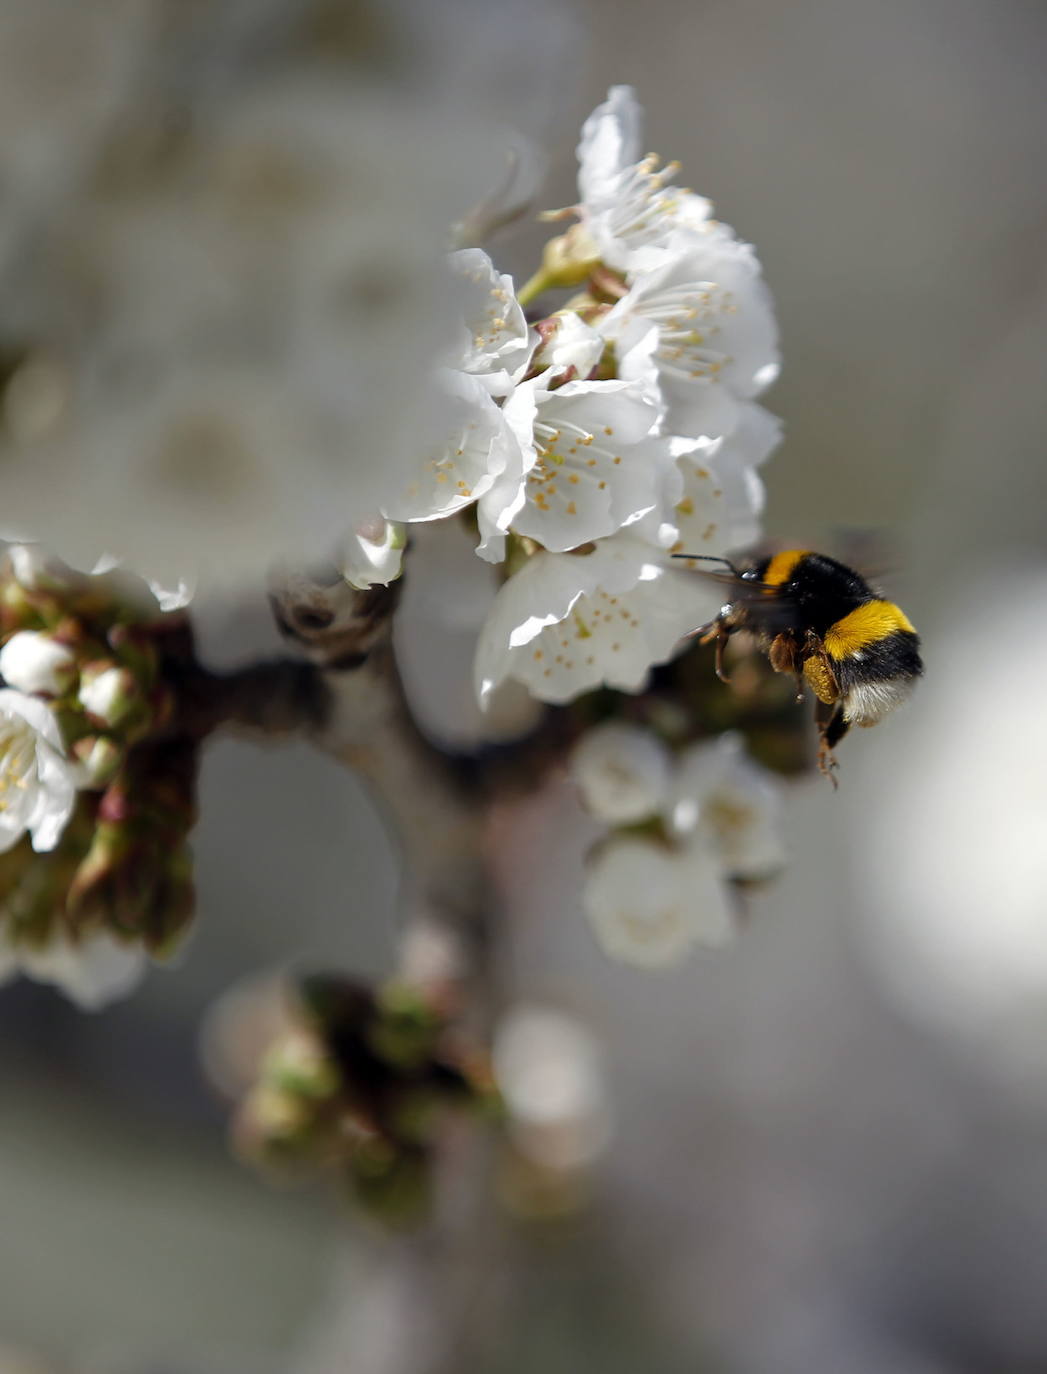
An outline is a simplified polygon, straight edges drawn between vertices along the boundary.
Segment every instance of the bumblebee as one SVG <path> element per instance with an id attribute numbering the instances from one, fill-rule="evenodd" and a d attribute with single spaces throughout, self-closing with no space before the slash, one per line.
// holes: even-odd
<path id="1" fill-rule="evenodd" d="M 714 620 L 692 632 L 703 643 L 716 642 L 716 672 L 724 680 L 723 651 L 732 634 L 744 629 L 756 634 L 776 671 L 796 675 L 801 697 L 808 686 L 817 699 L 815 716 L 819 732 L 819 767 L 826 774 L 837 765 L 832 751 L 853 724 L 869 728 L 908 698 L 923 671 L 918 635 L 902 610 L 871 587 L 860 574 L 829 556 L 805 550 L 785 550 L 739 568 L 727 560 L 681 555 L 724 564 L 729 572 L 707 574 L 732 588 L 732 595 Z"/>

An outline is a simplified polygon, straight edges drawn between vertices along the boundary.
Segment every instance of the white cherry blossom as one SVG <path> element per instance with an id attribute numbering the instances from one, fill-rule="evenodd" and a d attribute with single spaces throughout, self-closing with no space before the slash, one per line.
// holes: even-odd
<path id="1" fill-rule="evenodd" d="M 0 984 L 22 973 L 34 981 L 57 986 L 83 1010 L 96 1010 L 128 993 L 141 979 L 147 969 L 147 958 L 141 948 L 124 945 L 105 932 L 91 933 L 76 943 L 65 933 L 52 932 L 46 944 L 41 947 L 13 944 L 0 927 Z"/>
<path id="2" fill-rule="evenodd" d="M 455 513 L 485 495 L 500 477 L 506 476 L 513 491 L 517 491 L 524 472 L 533 459 L 508 421 L 513 411 L 500 408 L 490 395 L 482 379 L 463 372 L 443 369 L 437 378 L 434 397 L 441 426 L 440 437 L 411 464 L 410 476 L 401 493 L 385 502 L 383 513 L 387 518 L 407 522 L 432 520 Z"/>
<path id="3" fill-rule="evenodd" d="M 752 879 L 768 877 L 785 865 L 786 853 L 781 833 L 782 809 L 780 789 L 770 774 L 746 755 L 741 737 L 731 732 L 707 743 L 692 745 L 680 756 L 666 813 L 676 835 L 702 835 L 717 855 L 724 876 Z"/>
<path id="4" fill-rule="evenodd" d="M 611 958 L 647 968 L 661 968 L 680 963 L 697 945 L 720 947 L 729 941 L 734 929 L 734 913 L 716 853 L 698 837 L 682 848 L 670 848 L 654 840 L 620 834 L 598 848 L 591 860 L 583 891 L 583 905 L 600 945 Z"/>
<path id="5" fill-rule="evenodd" d="M 48 634 L 38 631 L 26 630 L 15 632 L 0 651 L 0 675 L 9 687 L 25 693 L 36 693 L 58 696 L 70 686 L 76 675 L 75 658 L 71 650 Z"/>
<path id="6" fill-rule="evenodd" d="M 665 440 L 674 459 L 673 480 L 666 482 L 661 500 L 653 510 L 634 524 L 635 533 L 672 556 L 687 553 L 715 556 L 750 545 L 759 537 L 765 496 L 763 484 L 756 469 L 780 440 L 781 426 L 778 419 L 753 402 L 740 408 L 738 425 L 731 435 L 712 440 L 671 436 Z M 681 561 L 672 565 L 677 569 L 699 569 L 700 563 Z"/>
<path id="7" fill-rule="evenodd" d="M 77 773 L 67 757 L 56 720 L 48 705 L 38 698 L 10 689 L 0 689 L 0 853 L 9 850 L 28 832 L 35 850 L 41 852 L 54 849 L 70 817 L 75 800 Z"/>
<path id="8" fill-rule="evenodd" d="M 755 468 L 778 441 L 780 427 L 775 418 L 758 406 L 745 406 L 740 424 L 735 433 L 722 439 L 692 443 L 677 442 L 681 490 L 670 516 L 667 532 L 658 540 L 673 554 L 688 553 L 717 556 L 728 550 L 743 548 L 759 538 L 765 490 Z M 649 518 L 638 527 L 646 538 L 656 538 Z M 683 561 L 677 566 L 696 569 L 700 564 Z"/>
<path id="9" fill-rule="evenodd" d="M 493 396 L 505 395 L 527 370 L 538 339 L 537 334 L 529 327 L 515 295 L 511 276 L 498 273 L 486 252 L 478 248 L 466 248 L 450 254 L 450 264 L 458 289 L 464 320 L 453 365 L 482 378 Z"/>
<path id="10" fill-rule="evenodd" d="M 664 261 L 672 235 L 683 228 L 697 236 L 726 237 L 730 231 L 711 219 L 711 206 L 705 198 L 667 184 L 676 169 L 671 166 L 659 170 L 656 157 L 642 157 L 640 140 L 642 113 L 631 86 L 616 86 L 585 122 L 578 147 L 581 220 L 606 264 L 627 272 L 649 270 Z"/>
<path id="11" fill-rule="evenodd" d="M 649 438 L 660 413 L 645 397 L 641 388 L 619 380 L 600 382 L 572 381 L 554 390 L 535 389 L 536 410 L 533 428 L 537 459 L 525 475 L 526 499 L 512 521 L 515 532 L 534 538 L 550 551 L 561 552 L 609 535 L 652 510 L 664 496 L 666 470 L 674 471 L 674 460 L 665 442 Z"/>
<path id="12" fill-rule="evenodd" d="M 497 1026 L 493 1048 L 494 1074 L 509 1113 L 509 1129 L 518 1150 L 545 1169 L 572 1170 L 591 1163 L 607 1144 L 610 1127 L 605 1063 L 601 1045 L 585 1026 L 560 1010 L 538 1005 L 517 1005 Z"/>
<path id="13" fill-rule="evenodd" d="M 480 638 L 475 667 L 476 688 L 481 704 L 495 687 L 509 677 L 520 681 L 539 699 L 560 704 L 602 684 L 633 693 L 643 688 L 652 665 L 672 658 L 682 637 L 716 613 L 722 599 L 714 584 L 668 565 L 657 550 L 626 533 L 599 542 L 589 555 L 538 553 L 500 589 Z"/>
<path id="14" fill-rule="evenodd" d="M 638 277 L 628 292 L 600 322 L 600 331 L 617 345 L 620 377 L 643 381 L 665 406 L 665 432 L 715 438 L 731 432 L 739 423 L 739 402 L 752 399 L 775 379 L 778 369 L 777 330 L 771 300 L 751 246 L 729 238 L 674 237 L 672 254 L 663 265 Z M 649 332 L 653 324 L 658 331 L 653 347 Z"/>
<path id="15" fill-rule="evenodd" d="M 668 749 L 651 730 L 621 721 L 607 721 L 586 732 L 570 755 L 570 771 L 587 809 L 597 818 L 614 825 L 628 824 L 646 819 L 660 811 L 669 793 L 671 763 Z"/>

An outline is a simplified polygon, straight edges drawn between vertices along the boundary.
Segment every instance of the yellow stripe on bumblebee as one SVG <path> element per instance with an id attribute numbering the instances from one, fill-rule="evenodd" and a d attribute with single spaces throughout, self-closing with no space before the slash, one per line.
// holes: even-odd
<path id="1" fill-rule="evenodd" d="M 825 632 L 823 639 L 825 649 L 832 657 L 840 659 L 849 657 L 899 631 L 915 633 L 914 627 L 898 606 L 886 600 L 874 599 L 865 603 L 837 621 Z"/>
<path id="2" fill-rule="evenodd" d="M 809 555 L 810 551 L 806 550 L 786 550 L 775 554 L 768 563 L 763 575 L 762 581 L 767 585 L 774 586 L 781 586 L 787 583 L 800 562 Z"/>

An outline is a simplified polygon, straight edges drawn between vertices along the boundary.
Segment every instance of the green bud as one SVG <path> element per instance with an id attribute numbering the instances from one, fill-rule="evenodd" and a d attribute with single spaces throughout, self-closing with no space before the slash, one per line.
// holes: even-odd
<path id="1" fill-rule="evenodd" d="M 599 249 L 584 225 L 577 223 L 563 234 L 548 241 L 544 249 L 541 267 L 517 294 L 520 305 L 527 305 L 546 290 L 576 286 L 587 280 L 600 261 Z"/>
<path id="2" fill-rule="evenodd" d="M 146 724 L 149 716 L 149 707 L 145 694 L 134 674 L 127 668 L 103 660 L 85 665 L 81 674 L 79 700 L 90 719 L 107 730 L 126 729 L 134 724 Z"/>

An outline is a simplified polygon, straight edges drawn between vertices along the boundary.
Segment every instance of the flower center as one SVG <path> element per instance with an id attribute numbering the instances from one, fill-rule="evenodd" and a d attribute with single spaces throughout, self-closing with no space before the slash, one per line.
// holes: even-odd
<path id="1" fill-rule="evenodd" d="M 659 325 L 657 355 L 664 369 L 688 380 L 703 379 L 716 380 L 725 365 L 732 360 L 729 355 L 708 346 L 710 340 L 721 332 L 721 317 L 736 313 L 737 307 L 732 293 L 712 283 L 691 283 L 651 293 L 636 308 L 636 314 Z"/>
<path id="2" fill-rule="evenodd" d="M 9 795 L 12 790 L 23 791 L 29 786 L 36 761 L 35 736 L 26 726 L 10 721 L 0 724 L 0 812 L 8 810 L 10 805 Z"/>
<path id="3" fill-rule="evenodd" d="M 548 497 L 558 496 L 565 504 L 567 514 L 576 514 L 574 495 L 582 479 L 595 480 L 600 489 L 606 488 L 607 482 L 600 472 L 606 472 L 607 465 L 621 466 L 621 455 L 614 454 L 608 441 L 614 434 L 613 426 L 604 426 L 602 433 L 586 429 L 573 422 L 560 418 L 553 422 L 536 420 L 534 430 L 538 459 L 528 475 L 531 498 L 540 510 L 548 510 Z"/>
<path id="4" fill-rule="evenodd" d="M 679 171 L 679 163 L 670 163 L 657 171 L 659 159 L 652 153 L 638 163 L 622 171 L 619 175 L 611 205 L 607 208 L 607 224 L 614 238 L 629 238 L 635 243 L 648 243 L 661 237 L 665 231 L 664 221 L 675 216 L 679 205 L 678 196 L 664 191 L 664 186 Z"/>

